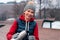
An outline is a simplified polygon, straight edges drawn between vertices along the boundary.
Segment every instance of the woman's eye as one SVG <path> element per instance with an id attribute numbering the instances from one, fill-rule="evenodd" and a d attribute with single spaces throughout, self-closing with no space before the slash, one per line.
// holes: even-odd
<path id="1" fill-rule="evenodd" d="M 30 12 L 33 13 L 35 12 Z"/>
<path id="2" fill-rule="evenodd" d="M 30 12 L 29 9 L 28 12 Z"/>

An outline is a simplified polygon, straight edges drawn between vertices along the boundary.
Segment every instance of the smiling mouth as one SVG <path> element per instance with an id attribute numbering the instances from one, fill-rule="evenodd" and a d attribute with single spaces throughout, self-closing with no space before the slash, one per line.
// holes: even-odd
<path id="1" fill-rule="evenodd" d="M 27 17 L 31 17 L 33 16 L 29 16 Z"/>

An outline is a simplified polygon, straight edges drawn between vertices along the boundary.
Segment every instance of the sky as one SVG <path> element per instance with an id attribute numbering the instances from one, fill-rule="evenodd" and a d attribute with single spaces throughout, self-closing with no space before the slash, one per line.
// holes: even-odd
<path id="1" fill-rule="evenodd" d="M 2 2 L 6 3 L 11 1 L 16 1 L 15 0 L 1 0 L 0 2 Z M 23 0 L 16 0 L 17 1 L 15 2 L 19 2 Z"/>

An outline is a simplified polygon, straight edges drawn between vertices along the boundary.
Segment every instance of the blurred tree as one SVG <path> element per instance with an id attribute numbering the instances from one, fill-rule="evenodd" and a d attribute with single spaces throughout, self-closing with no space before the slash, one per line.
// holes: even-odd
<path id="1" fill-rule="evenodd" d="M 16 19 L 21 13 L 22 13 L 26 4 L 26 2 L 24 1 L 19 2 L 21 3 L 16 3 L 16 0 L 13 7 L 14 14 Z"/>

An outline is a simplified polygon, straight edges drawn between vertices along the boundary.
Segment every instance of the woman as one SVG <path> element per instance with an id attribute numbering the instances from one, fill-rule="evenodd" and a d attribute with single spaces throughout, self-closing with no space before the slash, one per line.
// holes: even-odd
<path id="1" fill-rule="evenodd" d="M 19 33 L 23 30 L 25 30 L 25 29 L 26 25 L 25 27 L 26 22 L 29 22 L 29 35 L 34 35 L 36 40 L 39 40 L 38 35 L 38 26 L 36 22 L 34 20 L 35 6 L 34 4 L 27 4 L 24 9 L 24 10 L 23 14 L 18 18 L 20 19 L 15 20 L 10 29 L 7 35 L 7 40 L 11 40 L 12 36 L 17 33 Z M 28 40 L 28 38 L 26 37 L 23 39 L 21 40 Z M 18 20 L 19 20 L 19 21 L 18 22 Z"/>

